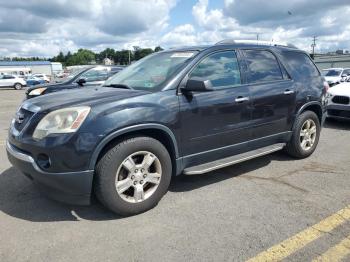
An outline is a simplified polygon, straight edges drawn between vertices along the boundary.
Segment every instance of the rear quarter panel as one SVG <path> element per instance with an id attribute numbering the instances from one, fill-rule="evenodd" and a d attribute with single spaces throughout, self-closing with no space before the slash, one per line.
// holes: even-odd
<path id="1" fill-rule="evenodd" d="M 292 79 L 296 93 L 296 99 L 295 116 L 297 116 L 298 112 L 302 109 L 305 104 L 310 103 L 310 104 L 315 103 L 319 104 L 324 111 L 326 90 L 324 88 L 324 80 L 316 66 L 313 62 L 311 58 L 304 52 L 299 50 L 285 49 L 276 49 L 275 52 Z M 316 69 L 318 74 L 311 75 L 307 68 L 301 63 L 296 62 L 298 61 L 291 59 L 287 58 L 294 54 L 302 54 L 308 57 L 313 64 Z"/>

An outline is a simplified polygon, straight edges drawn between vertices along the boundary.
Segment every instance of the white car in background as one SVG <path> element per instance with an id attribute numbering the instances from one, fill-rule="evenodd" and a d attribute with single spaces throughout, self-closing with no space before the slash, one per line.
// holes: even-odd
<path id="1" fill-rule="evenodd" d="M 347 81 L 350 75 L 350 68 L 330 68 L 328 69 L 324 69 L 322 70 L 322 74 L 325 78 L 329 85 L 331 87 L 335 85 L 339 84 L 342 82 Z"/>
<path id="2" fill-rule="evenodd" d="M 344 82 L 333 87 L 328 90 L 328 98 L 327 113 L 327 117 L 334 118 L 342 119 L 346 119 L 350 120 L 350 82 Z"/>
<path id="3" fill-rule="evenodd" d="M 5 75 L 0 75 L 0 87 L 12 87 L 17 90 L 19 90 L 26 86 L 26 81 L 18 76 L 14 75 L 10 75 L 4 74 Z"/>
<path id="4" fill-rule="evenodd" d="M 43 74 L 33 74 L 32 76 L 43 80 L 47 83 L 51 82 L 50 81 L 50 79 L 47 75 Z"/>

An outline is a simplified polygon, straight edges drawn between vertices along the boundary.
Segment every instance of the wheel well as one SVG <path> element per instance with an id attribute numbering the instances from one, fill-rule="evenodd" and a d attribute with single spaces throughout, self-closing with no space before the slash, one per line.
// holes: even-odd
<path id="1" fill-rule="evenodd" d="M 319 122 L 322 123 L 322 114 L 323 114 L 321 106 L 316 104 L 311 104 L 313 105 L 310 105 L 304 108 L 301 113 L 305 112 L 306 111 L 311 111 L 315 113 L 318 117 L 319 118 Z"/>
<path id="2" fill-rule="evenodd" d="M 171 158 L 173 169 L 173 174 L 175 174 L 176 170 L 176 150 L 171 137 L 164 131 L 156 128 L 150 128 L 148 129 L 138 130 L 129 132 L 116 137 L 107 143 L 102 149 L 99 153 L 97 160 L 95 164 L 96 165 L 106 152 L 115 146 L 115 145 L 124 140 L 135 137 L 144 136 L 150 137 L 155 139 L 162 143 L 168 151 Z"/>

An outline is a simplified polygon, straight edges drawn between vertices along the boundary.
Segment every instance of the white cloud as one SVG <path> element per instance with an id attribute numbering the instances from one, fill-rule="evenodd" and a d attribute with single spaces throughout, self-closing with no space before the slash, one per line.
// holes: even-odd
<path id="1" fill-rule="evenodd" d="M 223 17 L 222 13 L 218 10 L 210 10 L 210 12 L 207 11 L 208 4 L 208 0 L 200 0 L 193 6 L 192 11 L 192 13 L 195 19 L 199 26 L 207 30 L 214 30 L 222 27 L 222 23 Z"/>
<path id="2" fill-rule="evenodd" d="M 176 3 L 174 0 L 150 0 L 146 1 L 140 0 L 127 1 L 105 0 L 100 2 L 102 6 L 97 25 L 101 30 L 112 35 L 116 35 L 120 34 L 123 35 L 143 32 L 151 29 L 162 29 L 167 26 L 167 22 L 169 18 L 169 10 L 174 7 Z"/>
<path id="3" fill-rule="evenodd" d="M 195 36 L 195 31 L 194 27 L 190 24 L 185 24 L 177 27 L 163 36 L 160 42 L 168 46 L 174 46 L 172 47 L 179 46 L 187 46 L 194 45 L 198 44 L 198 40 L 196 34 Z"/>
<path id="4" fill-rule="evenodd" d="M 34 55 L 49 56 L 56 55 L 58 51 L 74 51 L 81 47 L 97 50 L 107 47 L 121 48 L 127 46 L 132 42 L 136 45 L 150 44 L 155 45 L 155 36 L 161 34 L 168 27 L 169 13 L 176 4 L 176 0 L 151 0 L 147 1 L 139 0 L 77 0 L 73 1 L 63 0 L 30 0 L 26 1 L 12 0 L 0 4 L 0 56 L 25 55 L 30 56 Z M 20 13 L 17 17 L 13 15 L 13 10 Z"/>
<path id="5" fill-rule="evenodd" d="M 313 34 L 318 36 L 318 40 L 316 50 L 350 49 L 350 5 L 349 0 L 319 0 L 316 5 L 314 1 L 302 0 L 290 0 L 286 1 L 272 0 L 268 1 L 254 0 L 225 0 L 221 8 L 210 8 L 210 1 L 216 0 L 198 0 L 192 8 L 192 14 L 194 23 L 190 24 L 191 19 L 184 19 L 184 23 L 173 27 L 171 19 L 171 11 L 178 4 L 182 2 L 178 0 L 77 0 L 73 1 L 67 0 L 14 0 L 8 1 L 0 0 L 0 56 L 52 56 L 60 52 L 75 51 L 79 48 L 88 48 L 98 52 L 107 47 L 119 49 L 136 46 L 147 47 L 153 47 L 160 45 L 166 48 L 170 47 L 203 44 L 211 44 L 226 38 L 239 39 L 255 39 L 258 33 L 261 40 L 285 41 L 293 43 L 309 52 Z"/>

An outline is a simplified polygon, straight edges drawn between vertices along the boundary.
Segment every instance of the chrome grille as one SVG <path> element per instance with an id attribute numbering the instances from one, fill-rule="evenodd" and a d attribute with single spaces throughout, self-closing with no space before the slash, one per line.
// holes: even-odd
<path id="1" fill-rule="evenodd" d="M 340 104 L 345 104 L 345 105 L 349 104 L 350 98 L 346 96 L 334 96 L 332 100 L 333 103 Z"/>

